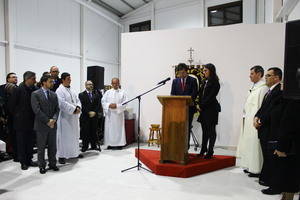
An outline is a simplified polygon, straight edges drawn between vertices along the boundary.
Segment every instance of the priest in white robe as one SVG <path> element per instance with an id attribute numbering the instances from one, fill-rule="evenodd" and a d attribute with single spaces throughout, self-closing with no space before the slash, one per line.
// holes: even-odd
<path id="1" fill-rule="evenodd" d="M 263 157 L 257 130 L 253 124 L 255 115 L 262 103 L 263 99 L 265 95 L 268 90 L 268 88 L 263 80 L 264 72 L 263 68 L 260 66 L 253 66 L 250 71 L 250 78 L 253 83 L 252 88 L 248 92 L 246 101 L 244 107 L 240 138 L 239 137 L 239 142 L 237 148 L 237 165 L 243 168 L 245 173 L 249 173 L 248 177 L 258 177 L 261 171 L 263 162 Z"/>
<path id="2" fill-rule="evenodd" d="M 65 164 L 67 158 L 72 158 L 77 157 L 81 158 L 82 156 L 79 150 L 79 141 L 80 133 L 79 122 L 79 118 L 81 111 L 81 104 L 77 94 L 74 92 L 70 86 L 71 81 L 71 77 L 69 73 L 63 73 L 61 76 L 62 83 L 56 91 L 58 97 L 60 110 L 59 115 L 57 122 L 57 155 L 60 164 Z"/>
<path id="3" fill-rule="evenodd" d="M 102 103 L 103 109 L 105 116 L 105 126 L 104 141 L 104 145 L 106 145 L 108 149 L 122 149 L 122 147 L 126 145 L 125 124 L 124 113 L 126 106 L 121 104 L 126 101 L 126 96 L 124 91 L 119 88 L 120 86 L 119 79 L 117 78 L 113 78 L 112 81 L 112 86 L 113 88 L 105 92 L 105 93 L 102 99 Z"/>

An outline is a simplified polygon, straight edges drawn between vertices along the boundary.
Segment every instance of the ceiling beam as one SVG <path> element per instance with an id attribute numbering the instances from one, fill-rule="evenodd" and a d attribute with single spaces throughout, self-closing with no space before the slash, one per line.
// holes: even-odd
<path id="1" fill-rule="evenodd" d="M 125 0 L 119 0 L 122 2 L 132 9 L 135 10 L 136 8 L 130 4 Z"/>
<path id="2" fill-rule="evenodd" d="M 94 6 L 89 3 L 88 3 L 84 0 L 73 0 L 78 3 L 79 3 L 79 4 L 84 6 L 88 9 L 92 11 L 98 15 L 105 18 L 106 19 L 117 25 L 123 29 L 123 25 L 116 20 L 109 16 L 105 13 L 102 11 L 101 11 Z M 99 5 L 98 3 L 97 5 Z"/>
<path id="3" fill-rule="evenodd" d="M 92 0 L 93 2 L 104 8 L 120 17 L 124 15 L 125 14 L 116 9 L 104 2 L 100 0 Z"/>

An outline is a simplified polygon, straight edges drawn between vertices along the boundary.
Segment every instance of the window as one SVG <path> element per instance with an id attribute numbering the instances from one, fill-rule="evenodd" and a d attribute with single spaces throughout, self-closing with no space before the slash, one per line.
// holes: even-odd
<path id="1" fill-rule="evenodd" d="M 227 25 L 231 24 L 242 23 L 243 14 L 242 13 L 242 1 L 238 1 L 236 2 L 230 3 L 217 6 L 211 7 L 208 8 L 208 26 L 214 26 Z"/>
<path id="2" fill-rule="evenodd" d="M 131 24 L 129 27 L 129 31 L 132 32 L 147 31 L 151 31 L 151 21 L 149 20 L 150 21 L 139 22 L 141 23 Z"/>

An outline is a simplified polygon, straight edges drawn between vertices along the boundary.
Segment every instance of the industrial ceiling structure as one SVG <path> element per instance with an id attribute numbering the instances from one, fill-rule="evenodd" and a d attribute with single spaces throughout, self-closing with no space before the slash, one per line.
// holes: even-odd
<path id="1" fill-rule="evenodd" d="M 152 0 L 92 0 L 92 2 L 98 5 L 115 14 L 120 17 L 124 16 L 125 15 L 150 2 Z"/>

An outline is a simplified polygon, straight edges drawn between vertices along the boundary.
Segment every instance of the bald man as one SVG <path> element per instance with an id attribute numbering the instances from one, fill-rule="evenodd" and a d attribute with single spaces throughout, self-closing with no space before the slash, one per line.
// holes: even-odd
<path id="1" fill-rule="evenodd" d="M 59 86 L 62 82 L 60 78 L 59 77 L 59 72 L 60 74 L 59 69 L 57 66 L 52 66 L 50 69 L 51 78 L 53 79 L 54 83 L 53 88 L 51 90 L 55 92 Z"/>
<path id="2" fill-rule="evenodd" d="M 96 145 L 97 141 L 97 134 L 98 114 L 101 109 L 101 101 L 102 95 L 94 91 L 93 82 L 89 80 L 85 82 L 85 84 L 86 90 L 78 95 L 81 102 L 82 108 L 82 112 L 80 117 L 81 133 L 82 141 L 83 145 L 81 151 L 84 152 L 88 150 L 89 144 L 91 144 L 91 149 L 96 151 L 97 147 Z"/>
<path id="3" fill-rule="evenodd" d="M 106 92 L 103 97 L 102 100 L 103 111 L 105 115 L 105 124 L 104 143 L 107 147 L 109 149 L 122 149 L 122 147 L 126 145 L 125 125 L 124 114 L 125 109 L 125 105 L 121 105 L 126 101 L 126 96 L 124 91 L 120 89 L 120 83 L 118 78 L 113 78 L 111 83 L 113 88 L 107 91 Z"/>

